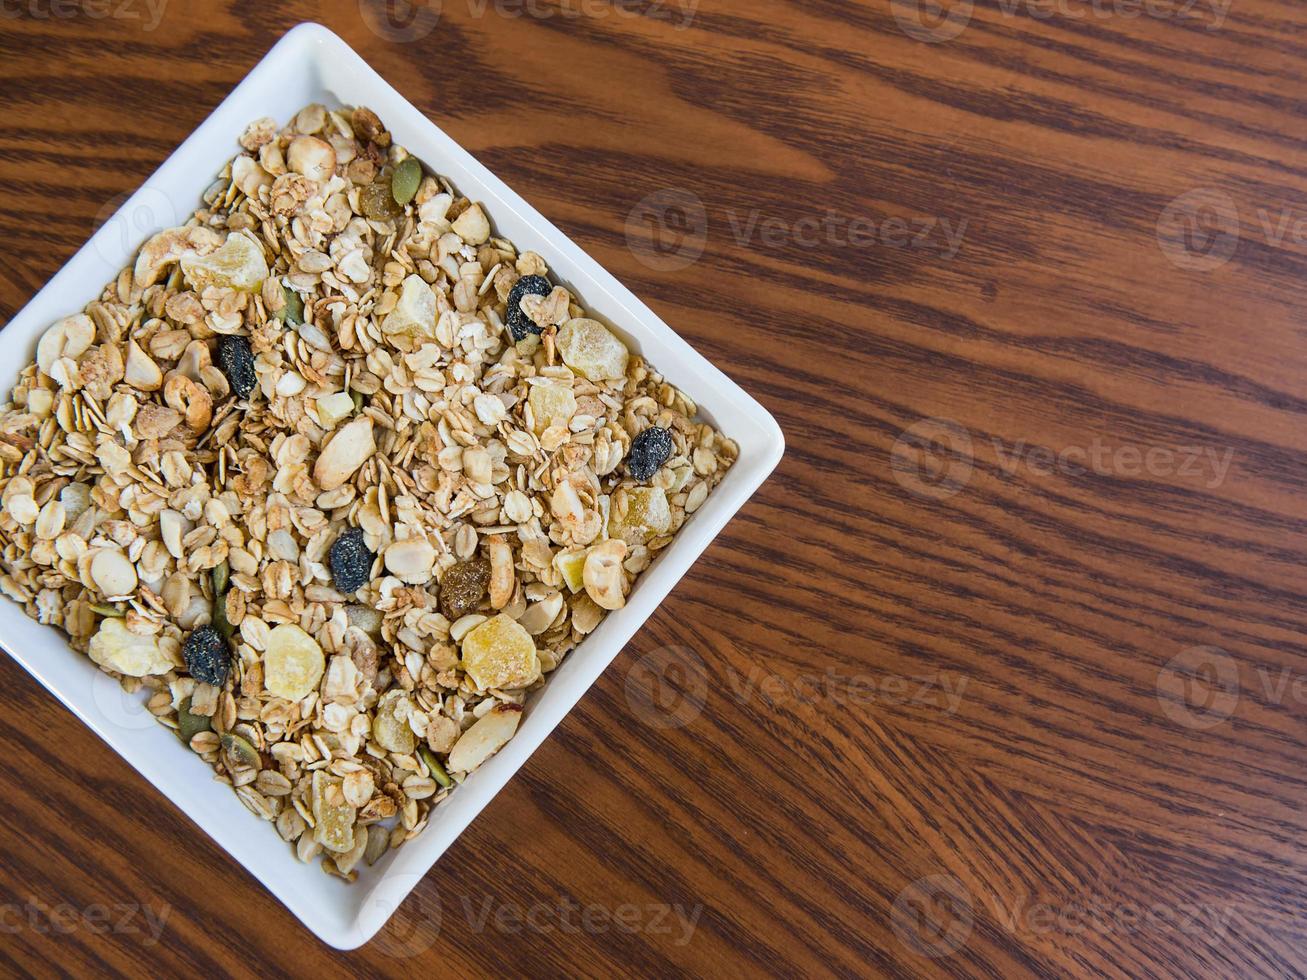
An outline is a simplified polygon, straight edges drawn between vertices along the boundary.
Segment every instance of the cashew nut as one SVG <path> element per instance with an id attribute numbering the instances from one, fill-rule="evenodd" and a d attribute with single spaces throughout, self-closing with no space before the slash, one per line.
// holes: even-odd
<path id="1" fill-rule="evenodd" d="M 78 314 L 57 321 L 46 330 L 39 341 L 37 349 L 37 362 L 41 371 L 47 375 L 51 375 L 56 361 L 63 357 L 68 357 L 75 361 L 89 349 L 95 338 L 96 329 L 93 321 L 84 314 Z"/>
<path id="2" fill-rule="evenodd" d="M 204 226 L 172 228 L 158 233 L 149 239 L 139 252 L 133 271 L 134 284 L 139 290 L 158 282 L 166 266 L 177 263 L 187 253 L 207 254 L 217 248 L 223 240 L 218 233 Z"/>
<path id="3" fill-rule="evenodd" d="M 259 163 L 249 156 L 241 155 L 233 161 L 231 171 L 232 181 L 246 197 L 257 198 L 259 189 L 272 184 L 272 177 Z"/>
<path id="4" fill-rule="evenodd" d="M 607 610 L 619 609 L 625 605 L 625 575 L 622 564 L 627 552 L 627 545 L 622 539 L 609 539 L 592 547 L 587 554 L 583 568 L 583 581 L 587 594 L 600 607 Z"/>
<path id="5" fill-rule="evenodd" d="M 187 346 L 177 364 L 176 372 L 189 378 L 194 381 L 200 381 L 202 369 L 212 364 L 211 355 L 208 345 L 204 341 L 198 340 L 193 340 Z"/>
<path id="6" fill-rule="evenodd" d="M 199 432 L 207 429 L 212 418 L 212 399 L 209 392 L 181 374 L 172 373 L 164 386 L 164 399 L 166 404 L 182 413 L 187 425 L 192 431 Z"/>

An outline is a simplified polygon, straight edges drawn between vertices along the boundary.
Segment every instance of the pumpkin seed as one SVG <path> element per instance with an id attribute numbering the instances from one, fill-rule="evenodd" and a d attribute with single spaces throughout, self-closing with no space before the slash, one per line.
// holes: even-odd
<path id="1" fill-rule="evenodd" d="M 213 607 L 212 625 L 226 641 L 230 641 L 235 633 L 235 628 L 227 618 L 225 594 L 219 594 L 215 599 Z"/>
<path id="2" fill-rule="evenodd" d="M 419 755 L 428 768 L 432 777 L 443 788 L 449 788 L 454 785 L 454 781 L 427 745 L 420 745 L 418 751 Z"/>
<path id="3" fill-rule="evenodd" d="M 92 604 L 91 609 L 95 612 L 105 617 L 121 618 L 125 616 L 124 611 L 117 606 L 105 604 Z"/>
<path id="4" fill-rule="evenodd" d="M 233 767 L 240 767 L 258 769 L 262 767 L 260 755 L 248 741 L 240 736 L 229 732 L 221 736 L 221 743 L 228 761 Z"/>
<path id="5" fill-rule="evenodd" d="M 408 157 L 397 166 L 392 176 L 391 188 L 394 199 L 401 206 L 408 204 L 416 194 L 422 178 L 422 167 L 415 157 Z"/>
<path id="6" fill-rule="evenodd" d="M 193 737 L 201 732 L 211 731 L 211 720 L 208 716 L 193 714 L 190 710 L 192 698 L 187 696 L 181 703 L 178 709 L 178 732 L 183 742 L 189 743 Z"/>
<path id="7" fill-rule="evenodd" d="M 283 284 L 283 291 L 285 299 L 285 305 L 282 312 L 282 317 L 287 325 L 297 326 L 304 323 L 304 307 L 302 298 L 298 292 Z"/>
<path id="8" fill-rule="evenodd" d="M 225 559 L 212 569 L 212 582 L 214 589 L 215 597 L 221 597 L 227 590 L 230 578 L 230 572 L 228 562 Z"/>

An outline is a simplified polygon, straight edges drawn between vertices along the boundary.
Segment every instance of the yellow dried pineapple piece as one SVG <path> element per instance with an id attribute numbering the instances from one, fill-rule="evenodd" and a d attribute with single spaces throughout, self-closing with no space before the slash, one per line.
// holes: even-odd
<path id="1" fill-rule="evenodd" d="M 619 488 L 611 498 L 609 525 L 609 537 L 622 539 L 629 544 L 640 544 L 669 531 L 671 524 L 670 508 L 664 490 L 656 486 L 629 486 Z"/>
<path id="2" fill-rule="evenodd" d="M 598 321 L 587 318 L 574 318 L 563 324 L 558 333 L 556 343 L 560 355 L 567 366 L 591 381 L 624 379 L 629 357 L 629 353 L 624 343 Z"/>
<path id="3" fill-rule="evenodd" d="M 495 688 L 508 689 L 524 687 L 538 679 L 541 673 L 540 662 L 533 639 L 526 629 L 510 617 L 502 613 L 473 628 L 464 638 L 462 645 L 463 666 L 468 676 L 481 689 Z"/>
<path id="4" fill-rule="evenodd" d="M 325 659 L 320 645 L 300 627 L 293 624 L 281 624 L 271 631 L 264 656 L 264 683 L 267 690 L 277 696 L 290 700 L 300 700 L 316 688 L 325 669 Z"/>
<path id="5" fill-rule="evenodd" d="M 224 287 L 247 293 L 258 292 L 270 273 L 262 248 L 247 236 L 239 233 L 231 233 L 220 248 L 204 256 L 190 255 L 181 258 L 181 266 L 188 285 L 198 291 L 210 286 Z"/>

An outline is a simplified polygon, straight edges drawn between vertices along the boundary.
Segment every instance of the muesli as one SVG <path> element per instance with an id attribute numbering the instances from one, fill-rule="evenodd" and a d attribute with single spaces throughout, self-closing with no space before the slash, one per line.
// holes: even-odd
<path id="1" fill-rule="evenodd" d="M 283 129 L 266 117 L 248 126 L 234 157 L 186 225 L 160 232 L 85 311 L 51 325 L 0 414 L 0 590 L 149 702 L 148 706 L 306 860 L 346 879 L 423 830 L 432 807 L 515 734 L 526 698 L 629 592 L 634 581 L 718 483 L 737 455 L 736 444 L 697 418 L 697 408 L 552 279 L 545 258 L 494 236 L 488 214 L 404 151 L 372 111 L 309 105 Z"/>

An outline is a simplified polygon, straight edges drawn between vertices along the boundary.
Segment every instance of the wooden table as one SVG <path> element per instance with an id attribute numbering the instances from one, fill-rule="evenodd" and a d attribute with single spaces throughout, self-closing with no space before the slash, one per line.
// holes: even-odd
<path id="1" fill-rule="evenodd" d="M 578 241 L 776 414 L 789 439 L 783 464 L 529 765 L 448 853 L 375 942 L 340 956 L 317 942 L 251 878 L 19 669 L 0 659 L 0 955 L 11 972 L 358 975 L 1282 976 L 1306 972 L 1303 738 L 1307 733 L 1306 339 L 1300 305 L 1307 266 L 1301 103 L 1307 83 L 1307 10 L 1289 0 L 975 0 L 933 11 L 910 0 L 447 0 L 402 19 L 373 3 L 110 1 L 5 0 L 0 9 L 0 314 L 13 314 L 295 21 L 317 19 L 339 33 L 421 108 Z"/>

